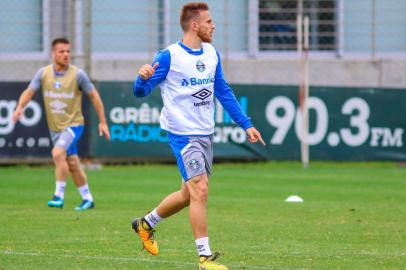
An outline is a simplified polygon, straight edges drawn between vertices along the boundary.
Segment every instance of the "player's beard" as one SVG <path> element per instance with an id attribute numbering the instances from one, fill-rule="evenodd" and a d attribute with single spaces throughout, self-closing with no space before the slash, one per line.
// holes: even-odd
<path id="1" fill-rule="evenodd" d="M 63 69 L 67 69 L 67 68 L 69 65 L 70 60 L 69 58 L 67 59 L 63 59 L 60 61 L 56 61 L 56 64 L 63 68 Z"/>
<path id="2" fill-rule="evenodd" d="M 197 33 L 198 36 L 203 42 L 210 43 L 212 42 L 212 37 L 210 33 L 211 32 L 206 32 L 200 31 L 198 32 Z"/>

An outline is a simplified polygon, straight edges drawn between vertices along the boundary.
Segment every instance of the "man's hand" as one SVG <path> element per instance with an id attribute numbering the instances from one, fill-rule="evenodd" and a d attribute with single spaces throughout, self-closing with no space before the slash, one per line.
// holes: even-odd
<path id="1" fill-rule="evenodd" d="M 103 134 L 105 135 L 106 139 L 106 140 L 110 141 L 110 134 L 109 129 L 107 123 L 99 123 L 98 127 L 99 131 L 99 136 L 103 136 Z"/>
<path id="2" fill-rule="evenodd" d="M 20 119 L 22 115 L 23 109 L 17 106 L 12 116 L 12 120 L 15 124 L 18 120 L 19 119 Z"/>
<path id="3" fill-rule="evenodd" d="M 35 90 L 31 87 L 29 86 L 28 88 L 24 90 L 19 99 L 16 107 L 14 112 L 12 116 L 12 120 L 15 124 L 21 117 L 25 107 L 33 97 L 35 93 Z"/>
<path id="4" fill-rule="evenodd" d="M 251 127 L 246 130 L 246 132 L 248 136 L 248 140 L 252 143 L 257 143 L 255 142 L 259 141 L 265 146 L 266 144 L 262 138 L 262 137 L 260 133 L 255 127 Z"/>
<path id="5" fill-rule="evenodd" d="M 146 80 L 153 76 L 157 67 L 159 66 L 159 63 L 157 61 L 153 66 L 146 64 L 141 67 L 139 71 L 139 74 L 143 80 Z"/>

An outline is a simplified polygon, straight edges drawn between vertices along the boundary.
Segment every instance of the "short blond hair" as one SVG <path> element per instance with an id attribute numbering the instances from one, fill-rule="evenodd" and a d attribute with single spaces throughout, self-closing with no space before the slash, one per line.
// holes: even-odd
<path id="1" fill-rule="evenodd" d="M 192 2 L 184 5 L 182 8 L 180 16 L 180 24 L 183 31 L 187 31 L 189 27 L 189 24 L 191 20 L 196 18 L 199 17 L 201 11 L 208 11 L 209 9 L 208 4 L 204 2 Z"/>

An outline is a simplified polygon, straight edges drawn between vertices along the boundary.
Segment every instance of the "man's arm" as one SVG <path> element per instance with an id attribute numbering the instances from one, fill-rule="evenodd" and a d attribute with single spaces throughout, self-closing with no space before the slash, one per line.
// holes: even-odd
<path id="1" fill-rule="evenodd" d="M 40 68 L 36 73 L 31 81 L 29 85 L 23 92 L 20 97 L 17 105 L 13 114 L 12 119 L 12 120 L 15 124 L 19 118 L 20 118 L 25 107 L 30 101 L 35 94 L 41 87 L 41 79 L 43 71 L 44 68 Z"/>
<path id="2" fill-rule="evenodd" d="M 16 123 L 19 118 L 20 118 L 25 107 L 27 105 L 34 95 L 36 91 L 30 86 L 28 86 L 28 88 L 24 90 L 24 91 L 21 95 L 12 117 L 13 122 Z"/>
<path id="3" fill-rule="evenodd" d="M 214 86 L 214 93 L 216 97 L 225 109 L 229 114 L 235 123 L 246 130 L 253 126 L 248 116 L 245 114 L 237 100 L 232 90 L 227 83 L 224 78 L 221 64 L 221 60 L 219 55 L 217 52 L 218 62 L 216 69 L 215 79 Z"/>
<path id="4" fill-rule="evenodd" d="M 215 77 L 214 89 L 215 97 L 219 100 L 223 107 L 229 114 L 235 123 L 236 123 L 245 130 L 248 136 L 248 140 L 252 143 L 259 141 L 264 145 L 266 145 L 262 138 L 260 133 L 252 124 L 249 117 L 244 113 L 233 92 L 225 80 L 222 69 L 220 57 L 217 52 L 218 62 Z"/>
<path id="5" fill-rule="evenodd" d="M 101 136 L 104 134 L 107 140 L 110 140 L 110 135 L 109 130 L 105 116 L 104 110 L 104 106 L 100 96 L 97 90 L 94 88 L 92 91 L 88 92 L 88 96 L 92 103 L 94 107 L 99 119 L 99 123 L 98 127 L 99 131 L 99 136 Z"/>
<path id="6" fill-rule="evenodd" d="M 97 90 L 94 85 L 90 80 L 87 74 L 83 70 L 79 69 L 77 75 L 77 80 L 79 89 L 83 92 L 87 94 L 93 105 L 98 116 L 99 120 L 98 131 L 99 129 L 99 136 L 102 136 L 104 134 L 107 140 L 110 140 L 110 135 L 109 130 L 105 116 L 104 111 L 104 106 L 100 96 Z"/>
<path id="7" fill-rule="evenodd" d="M 146 96 L 161 82 L 165 79 L 169 71 L 171 58 L 169 50 L 164 50 L 159 52 L 155 58 L 153 62 L 153 66 L 146 64 L 141 67 L 139 71 L 139 74 L 133 85 L 133 91 L 134 95 L 138 97 L 142 97 Z"/>

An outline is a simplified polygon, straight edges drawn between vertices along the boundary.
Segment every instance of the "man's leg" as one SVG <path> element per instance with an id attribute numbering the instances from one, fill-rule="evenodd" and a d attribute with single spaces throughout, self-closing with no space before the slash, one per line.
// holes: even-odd
<path id="1" fill-rule="evenodd" d="M 186 185 L 190 194 L 189 216 L 193 232 L 195 239 L 197 239 L 208 236 L 207 225 L 207 218 L 206 209 L 208 197 L 208 179 L 207 174 L 204 174 L 193 177 L 186 182 Z M 205 255 L 212 255 L 210 253 Z"/>
<path id="2" fill-rule="evenodd" d="M 153 228 L 163 219 L 175 214 L 184 208 L 189 205 L 189 192 L 183 180 L 179 191 L 172 193 L 162 200 L 158 207 L 145 216 L 141 218 L 137 218 L 133 220 L 132 225 L 133 228 L 143 241 L 143 245 L 146 250 L 153 255 L 158 255 L 158 246 L 154 238 Z"/>
<path id="3" fill-rule="evenodd" d="M 218 252 L 212 253 L 210 249 L 207 225 L 207 210 L 208 192 L 209 188 L 208 185 L 208 178 L 207 174 L 202 174 L 189 179 L 186 183 L 190 194 L 189 217 L 195 239 L 196 247 L 199 254 L 199 269 L 203 270 L 228 270 L 228 268 L 216 261 L 220 255 Z"/>
<path id="4" fill-rule="evenodd" d="M 52 150 L 52 155 L 55 166 L 55 178 L 59 181 L 60 181 L 66 182 L 67 176 L 68 178 L 69 170 L 68 165 L 66 159 L 66 150 L 62 148 L 58 147 L 54 147 Z"/>
<path id="5" fill-rule="evenodd" d="M 189 191 L 184 181 L 182 181 L 181 188 L 180 190 L 173 193 L 169 195 L 160 203 L 156 209 L 157 214 L 162 218 L 166 218 L 175 214 L 181 210 L 189 205 L 190 201 L 190 196 Z"/>
<path id="6" fill-rule="evenodd" d="M 73 180 L 77 188 L 87 184 L 87 177 L 80 165 L 80 161 L 78 156 L 76 155 L 72 155 L 67 157 L 68 164 L 70 173 L 71 173 L 72 177 Z"/>
<path id="7" fill-rule="evenodd" d="M 207 258 L 212 255 L 209 244 L 208 232 L 207 227 L 207 213 L 208 189 L 208 177 L 206 173 L 194 177 L 190 179 L 186 182 L 187 187 L 189 191 L 190 195 L 189 217 L 193 232 L 195 240 L 196 246 L 199 256 L 203 256 Z"/>
<path id="8" fill-rule="evenodd" d="M 52 150 L 52 155 L 55 166 L 55 170 L 56 188 L 55 193 L 52 200 L 48 202 L 48 206 L 53 207 L 63 207 L 64 192 L 66 185 L 69 172 L 69 166 L 67 161 L 67 157 L 69 154 L 69 149 L 74 141 L 75 137 L 74 133 L 69 129 L 59 132 L 50 131 L 51 138 L 53 142 L 54 146 Z"/>
<path id="9" fill-rule="evenodd" d="M 64 191 L 66 186 L 66 182 L 69 172 L 68 163 L 67 165 L 66 156 L 67 154 L 65 149 L 57 146 L 52 149 L 52 155 L 55 167 L 55 174 L 56 186 L 54 195 L 52 200 L 48 201 L 48 206 L 52 207 L 63 208 Z"/>
<path id="10" fill-rule="evenodd" d="M 89 209 L 94 208 L 94 205 L 93 198 L 87 183 L 87 177 L 80 164 L 80 161 L 78 155 L 74 154 L 67 157 L 68 164 L 70 173 L 71 173 L 73 181 L 77 187 L 80 194 L 82 198 L 82 204 L 79 206 L 74 209 L 76 210 L 85 210 Z"/>

